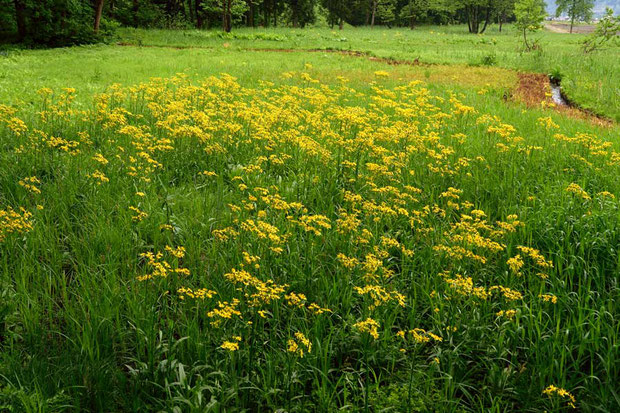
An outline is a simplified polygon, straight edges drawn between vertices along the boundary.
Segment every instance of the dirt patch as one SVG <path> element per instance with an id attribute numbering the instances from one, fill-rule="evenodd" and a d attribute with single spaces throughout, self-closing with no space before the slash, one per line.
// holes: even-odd
<path id="1" fill-rule="evenodd" d="M 310 49 L 309 52 L 322 52 L 343 54 L 343 55 L 359 57 L 365 57 L 372 61 L 376 62 L 385 63 L 391 65 L 402 65 L 417 66 L 422 65 L 418 58 L 411 60 L 402 60 L 390 58 L 378 57 L 372 55 L 368 53 L 364 52 L 350 50 L 330 49 Z M 430 64 L 423 64 L 426 66 L 430 66 Z"/>
<path id="2" fill-rule="evenodd" d="M 411 60 L 403 60 L 391 58 L 377 57 L 370 54 L 371 53 L 352 50 L 330 49 L 302 49 L 280 48 L 246 48 L 245 51 L 264 52 L 292 53 L 296 52 L 325 53 L 333 53 L 356 57 L 363 57 L 372 61 L 384 63 L 391 65 L 428 66 L 432 66 L 432 64 L 425 63 L 421 63 L 418 58 Z M 117 46 L 143 47 L 160 48 L 167 48 L 180 50 L 187 49 L 214 49 L 214 47 L 195 46 L 151 45 L 146 45 L 127 42 L 117 42 Z M 230 43 L 224 43 L 222 46 L 226 48 L 230 47 Z"/>
<path id="3" fill-rule="evenodd" d="M 332 49 L 293 49 L 271 48 L 253 48 L 251 49 L 244 49 L 246 50 L 260 52 L 277 52 L 288 53 L 299 52 L 322 53 L 334 53 L 349 56 L 366 58 L 371 61 L 385 63 L 391 65 L 402 65 L 417 66 L 422 65 L 427 66 L 431 66 L 431 64 L 424 64 L 420 62 L 418 58 L 411 60 L 402 60 L 390 58 L 376 57 L 367 52 L 356 51 L 354 50 Z"/>
<path id="4" fill-rule="evenodd" d="M 516 88 L 513 92 L 513 98 L 518 101 L 525 103 L 529 107 L 553 104 L 551 93 L 548 76 L 536 73 L 518 73 L 518 84 Z"/>
<path id="5" fill-rule="evenodd" d="M 570 33 L 570 24 L 562 23 L 545 23 L 545 28 L 549 31 L 556 33 Z M 574 25 L 572 33 L 584 34 L 588 34 L 593 32 L 596 26 L 593 25 Z"/>
<path id="6" fill-rule="evenodd" d="M 598 126 L 611 127 L 616 123 L 609 119 L 601 117 L 595 114 L 580 108 L 571 102 L 564 106 L 555 105 L 552 98 L 549 76 L 536 73 L 518 73 L 519 80 L 518 84 L 512 94 L 512 98 L 517 101 L 525 103 L 529 107 L 552 107 L 557 111 L 568 117 L 585 120 Z"/>
<path id="7" fill-rule="evenodd" d="M 174 46 L 170 45 L 150 45 L 133 43 L 125 42 L 117 42 L 116 45 L 119 46 L 131 47 L 148 48 L 165 48 L 178 50 L 193 49 L 213 49 L 213 47 L 190 46 L 178 45 Z M 223 46 L 226 47 L 228 46 Z"/>

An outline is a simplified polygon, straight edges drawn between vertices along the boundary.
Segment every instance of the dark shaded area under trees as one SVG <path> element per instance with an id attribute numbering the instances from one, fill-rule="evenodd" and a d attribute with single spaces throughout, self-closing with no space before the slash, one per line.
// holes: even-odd
<path id="1" fill-rule="evenodd" d="M 4 41 L 55 46 L 90 43 L 102 40 L 120 26 L 148 28 L 176 28 L 219 29 L 230 31 L 235 27 L 271 27 L 284 26 L 301 28 L 319 22 L 326 22 L 330 27 L 343 29 L 345 25 L 362 26 L 384 25 L 390 27 L 399 26 L 413 29 L 419 24 L 441 24 L 466 23 L 471 33 L 483 33 L 492 22 L 500 25 L 514 18 L 514 0 L 86 0 L 82 1 L 62 0 L 0 0 L 0 33 Z"/>

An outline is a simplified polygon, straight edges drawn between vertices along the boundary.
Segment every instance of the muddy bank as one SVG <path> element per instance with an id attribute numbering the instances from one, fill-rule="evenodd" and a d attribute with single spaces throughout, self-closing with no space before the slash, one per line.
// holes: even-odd
<path id="1" fill-rule="evenodd" d="M 591 123 L 601 126 L 610 127 L 616 124 L 611 120 L 597 115 L 581 108 L 576 103 L 572 102 L 563 94 L 559 83 L 552 84 L 548 76 L 544 74 L 534 73 L 518 73 L 519 79 L 518 84 L 512 94 L 513 100 L 524 103 L 529 107 L 552 107 L 557 111 L 565 115 L 573 118 L 586 120 Z"/>

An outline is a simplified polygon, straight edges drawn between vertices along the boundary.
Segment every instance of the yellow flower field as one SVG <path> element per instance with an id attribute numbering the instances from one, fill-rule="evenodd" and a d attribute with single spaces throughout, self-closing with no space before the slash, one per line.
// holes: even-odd
<path id="1" fill-rule="evenodd" d="M 24 366 L 24 378 L 40 364 L 47 365 L 59 386 L 57 396 L 81 401 L 75 410 L 208 411 L 382 411 L 465 411 L 497 402 L 498 409 L 559 411 L 600 404 L 618 376 L 618 276 L 620 151 L 618 145 L 545 117 L 514 124 L 475 106 L 459 91 L 433 91 L 421 80 L 394 86 L 387 71 L 378 71 L 368 88 L 342 79 L 323 84 L 310 65 L 249 87 L 228 74 L 196 80 L 181 74 L 132 86 L 113 85 L 87 105 L 75 105 L 75 89 L 42 89 L 32 108 L 0 105 L 0 161 L 0 259 L 4 305 L 0 320 L 1 373 Z M 123 398 L 93 401 L 89 394 L 126 386 L 136 403 L 132 408 Z"/>

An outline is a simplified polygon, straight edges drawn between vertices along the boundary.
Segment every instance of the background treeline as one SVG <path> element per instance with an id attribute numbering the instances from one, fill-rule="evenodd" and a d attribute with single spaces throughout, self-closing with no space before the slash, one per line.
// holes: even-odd
<path id="1" fill-rule="evenodd" d="M 203 29 L 220 28 L 228 32 L 235 27 L 272 27 L 277 26 L 302 27 L 319 24 L 343 29 L 346 24 L 356 26 L 373 25 L 412 27 L 423 23 L 440 24 L 467 23 L 470 33 L 484 32 L 489 23 L 501 24 L 514 18 L 514 0 L 0 0 L 0 31 L 5 39 L 51 46 L 86 43 L 100 40 L 120 26 L 151 28 L 192 28 Z"/>

